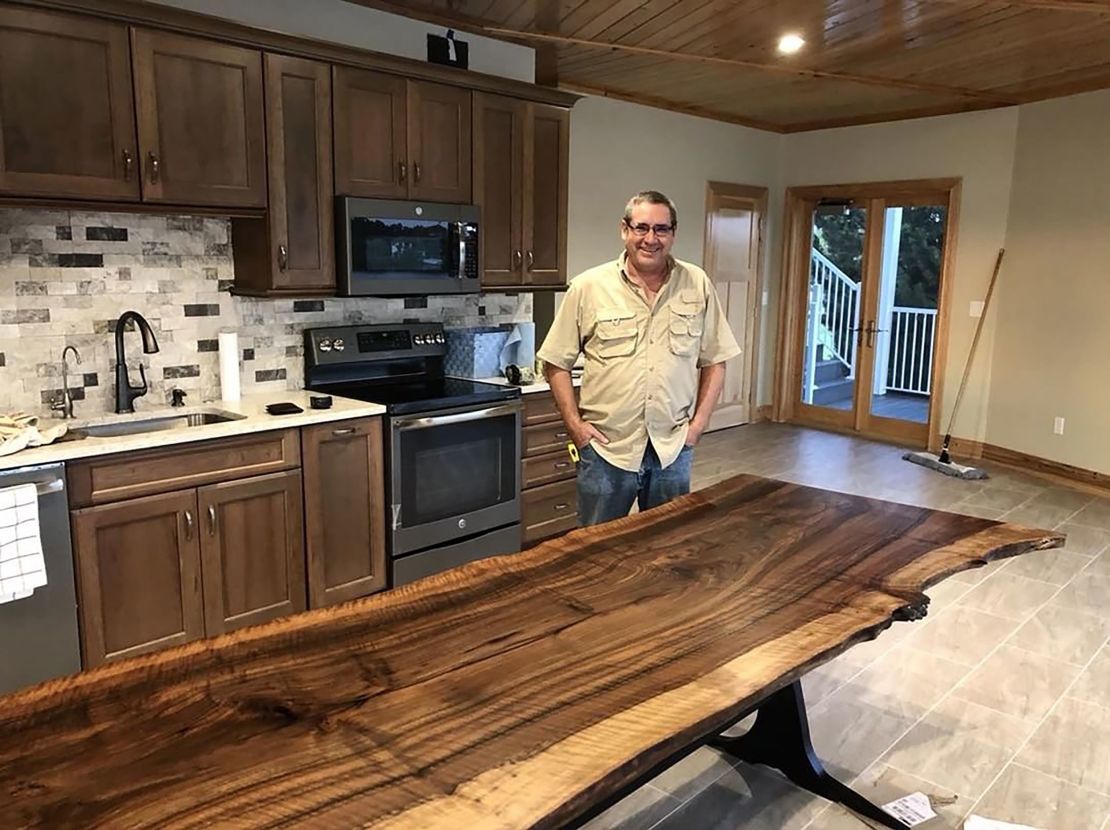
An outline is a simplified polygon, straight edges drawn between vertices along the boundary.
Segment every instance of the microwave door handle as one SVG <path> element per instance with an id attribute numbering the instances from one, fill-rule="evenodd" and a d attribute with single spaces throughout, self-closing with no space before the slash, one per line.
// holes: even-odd
<path id="1" fill-rule="evenodd" d="M 460 221 L 454 222 L 458 244 L 458 266 L 456 276 L 460 281 L 464 279 L 466 273 L 467 255 L 464 228 L 464 222 Z"/>

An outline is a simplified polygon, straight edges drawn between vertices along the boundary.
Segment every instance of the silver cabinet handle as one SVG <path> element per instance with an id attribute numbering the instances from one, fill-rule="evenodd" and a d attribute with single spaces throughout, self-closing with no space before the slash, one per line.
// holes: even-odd
<path id="1" fill-rule="evenodd" d="M 422 177 L 422 173 L 421 166 L 419 162 L 415 162 L 413 166 L 414 168 L 414 177 L 416 182 L 419 183 Z"/>
<path id="2" fill-rule="evenodd" d="M 288 265 L 288 250 L 285 244 L 281 244 L 278 248 L 278 262 L 280 270 L 285 271 Z"/>
<path id="3" fill-rule="evenodd" d="M 209 505 L 207 509 L 209 524 L 209 536 L 215 536 L 216 532 L 217 514 L 214 505 Z"/>
<path id="4" fill-rule="evenodd" d="M 404 184 L 407 180 L 407 163 L 403 161 L 398 162 L 398 167 L 399 183 Z"/>
<path id="5" fill-rule="evenodd" d="M 521 268 L 523 261 L 523 256 L 521 250 L 517 250 L 513 252 L 513 268 Z"/>
<path id="6" fill-rule="evenodd" d="M 558 432 L 553 435 L 557 439 L 561 439 L 569 437 L 569 433 L 565 431 L 561 431 L 563 432 Z"/>
<path id="7" fill-rule="evenodd" d="M 336 437 L 348 436 L 355 434 L 356 430 L 355 428 L 342 428 L 338 429 L 334 429 L 332 434 Z"/>
<path id="8" fill-rule="evenodd" d="M 562 461 L 554 464 L 554 469 L 563 469 L 569 467 L 570 463 L 569 461 Z"/>
<path id="9" fill-rule="evenodd" d="M 533 251 L 529 250 L 527 253 L 527 270 L 532 270 L 534 263 L 534 256 Z"/>
<path id="10" fill-rule="evenodd" d="M 561 503 L 554 505 L 554 511 L 561 511 L 566 509 L 569 507 L 569 503 Z"/>
<path id="11" fill-rule="evenodd" d="M 150 166 L 150 179 L 152 183 L 157 183 L 160 178 L 160 163 L 157 155 L 152 150 L 148 155 Z"/>
<path id="12" fill-rule="evenodd" d="M 194 520 L 191 510 L 184 510 L 185 526 L 185 537 L 187 541 L 193 539 Z"/>
<path id="13" fill-rule="evenodd" d="M 131 152 L 126 149 L 122 151 L 122 155 L 124 167 L 124 181 L 130 181 L 134 160 Z"/>

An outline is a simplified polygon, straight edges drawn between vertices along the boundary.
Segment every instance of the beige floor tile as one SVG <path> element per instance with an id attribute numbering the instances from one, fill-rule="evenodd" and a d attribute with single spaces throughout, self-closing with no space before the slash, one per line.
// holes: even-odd
<path id="1" fill-rule="evenodd" d="M 1007 566 L 1006 573 L 1030 578 L 1060 586 L 1067 584 L 1073 577 L 1093 562 L 1091 557 L 1062 549 L 1050 549 L 1041 551 L 1035 551 L 1013 558 Z"/>
<path id="2" fill-rule="evenodd" d="M 1110 500 L 1100 498 L 1084 507 L 1069 519 L 1070 523 L 1108 530 L 1110 530 Z"/>
<path id="3" fill-rule="evenodd" d="M 1105 575 L 1098 571 L 1089 569 L 1078 574 L 1053 600 L 1053 603 L 1065 607 L 1098 615 L 1106 615 L 1110 593 L 1110 575 Z"/>
<path id="4" fill-rule="evenodd" d="M 804 697 L 808 707 L 815 706 L 845 684 L 866 667 L 867 663 L 854 659 L 851 649 L 833 660 L 808 672 L 802 679 Z"/>
<path id="5" fill-rule="evenodd" d="M 968 666 L 922 651 L 916 650 L 903 642 L 855 677 L 853 683 L 859 691 L 859 700 L 881 709 L 916 720 L 924 714 L 971 672 Z"/>
<path id="6" fill-rule="evenodd" d="M 1029 721 L 1040 721 L 1081 671 L 1080 667 L 1006 645 L 1003 645 L 955 689 L 953 696 Z"/>
<path id="7" fill-rule="evenodd" d="M 924 625 L 905 641 L 908 646 L 971 667 L 975 666 L 1000 643 L 1018 628 L 1019 623 L 1014 620 L 958 605 L 943 611 L 933 619 L 927 619 Z"/>
<path id="8" fill-rule="evenodd" d="M 981 583 L 958 600 L 959 605 L 988 613 L 1023 621 L 1031 616 L 1059 590 L 1058 586 L 1010 574 L 1006 570 L 1002 570 Z"/>
<path id="9" fill-rule="evenodd" d="M 925 593 L 929 596 L 930 602 L 928 610 L 930 614 L 934 614 L 955 604 L 958 599 L 971 589 L 968 583 L 958 581 L 950 577 L 927 589 Z"/>
<path id="10" fill-rule="evenodd" d="M 1086 702 L 1065 697 L 1048 716 L 1016 759 L 1018 763 L 1057 777 L 1076 785 L 1110 795 L 1110 709 Z"/>
<path id="11" fill-rule="evenodd" d="M 1006 644 L 1081 666 L 1086 664 L 1110 636 L 1110 614 L 1090 614 L 1050 603 L 1020 627 Z"/>
<path id="12" fill-rule="evenodd" d="M 742 764 L 727 772 L 654 827 L 653 830 L 774 830 L 800 830 L 809 824 L 812 818 L 827 806 L 828 802 L 795 786 L 777 773 L 765 767 Z"/>
<path id="13" fill-rule="evenodd" d="M 1107 549 L 1097 556 L 1086 569 L 1090 572 L 1098 574 L 1103 576 L 1110 577 L 1110 549 Z"/>
<path id="14" fill-rule="evenodd" d="M 854 789 L 874 804 L 881 806 L 911 793 L 920 792 L 928 796 L 937 817 L 916 826 L 915 830 L 960 830 L 964 815 L 971 806 L 972 800 L 909 774 L 880 763 L 870 768 L 852 783 Z M 833 804 L 810 824 L 808 830 L 862 830 L 866 827 L 879 827 L 874 823 L 868 823 L 845 808 L 837 804 Z"/>
<path id="15" fill-rule="evenodd" d="M 950 511 L 956 513 L 992 520 L 1001 520 L 1001 517 L 1008 511 L 1002 508 L 988 507 L 976 504 L 968 504 L 965 500 L 951 507 Z"/>
<path id="16" fill-rule="evenodd" d="M 1015 508 L 1029 500 L 1032 495 L 1027 491 L 1013 490 L 999 487 L 984 490 L 968 497 L 964 503 L 969 506 L 977 506 L 1007 511 Z"/>
<path id="17" fill-rule="evenodd" d="M 1050 504 L 1069 508 L 1075 512 L 1095 500 L 1094 494 L 1062 486 L 1053 486 L 1035 496 L 1030 503 L 1037 504 Z"/>
<path id="18" fill-rule="evenodd" d="M 701 747 L 648 782 L 653 787 L 666 793 L 683 802 L 711 784 L 733 766 L 733 761 L 728 756 L 708 747 Z"/>
<path id="19" fill-rule="evenodd" d="M 583 826 L 581 830 L 648 830 L 669 814 L 681 806 L 681 802 L 665 793 L 650 786 L 643 786 Z"/>
<path id="20" fill-rule="evenodd" d="M 1101 651 L 1084 671 L 1077 682 L 1068 692 L 1068 697 L 1077 699 L 1096 704 L 1110 709 L 1110 645 Z"/>
<path id="21" fill-rule="evenodd" d="M 1106 530 L 1073 524 L 1069 522 L 1060 526 L 1057 530 L 1065 534 L 1067 538 L 1065 548 L 1076 553 L 1091 555 L 1096 555 L 1110 547 L 1110 530 Z"/>
<path id="22" fill-rule="evenodd" d="M 1047 830 L 1081 830 L 1088 827 L 1097 830 L 1110 812 L 1110 796 L 1102 795 L 1016 764 L 1010 764 L 973 810 L 976 815 L 1001 821 L 1023 824 Z"/>
<path id="23" fill-rule="evenodd" d="M 896 744 L 882 760 L 899 769 L 919 776 L 954 791 L 977 797 L 989 786 L 994 777 L 1006 764 L 1037 725 L 970 702 L 950 697 L 943 701 Z"/>
<path id="24" fill-rule="evenodd" d="M 1046 504 L 1033 500 L 1017 507 L 1004 514 L 1001 520 L 1010 523 L 1036 529 L 1050 530 L 1069 519 L 1076 512 L 1074 508 L 1052 504 Z"/>
<path id="25" fill-rule="evenodd" d="M 900 706 L 888 708 L 867 702 L 869 690 L 860 684 L 850 683 L 809 711 L 812 742 L 816 751 L 830 773 L 843 780 L 848 780 L 860 774 L 874 762 L 913 725 L 915 718 L 904 715 Z"/>

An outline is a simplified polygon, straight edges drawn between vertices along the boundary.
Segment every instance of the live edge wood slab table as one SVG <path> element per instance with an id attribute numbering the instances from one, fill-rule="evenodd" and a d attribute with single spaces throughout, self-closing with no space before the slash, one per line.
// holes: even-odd
<path id="1" fill-rule="evenodd" d="M 923 589 L 956 571 L 1063 542 L 1046 532 L 741 475 L 647 513 L 564 537 L 519 555 L 481 561 L 375 597 L 113 665 L 0 699 L 0 828 L 364 827 L 422 830 L 512 830 L 577 825 L 650 775 L 704 743 L 781 770 L 797 783 L 896 828 L 902 825 L 826 774 L 811 749 L 798 680 L 806 671 L 899 621 L 920 618 L 927 608 Z M 741 739 L 717 737 L 740 717 L 758 710 L 754 727 Z"/>

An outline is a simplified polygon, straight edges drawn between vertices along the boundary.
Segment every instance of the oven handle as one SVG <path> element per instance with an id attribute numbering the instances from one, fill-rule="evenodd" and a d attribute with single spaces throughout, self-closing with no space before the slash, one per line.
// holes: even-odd
<path id="1" fill-rule="evenodd" d="M 408 419 L 396 419 L 392 422 L 394 427 L 399 431 L 413 430 L 486 419 L 517 413 L 521 411 L 520 403 L 514 403 L 477 410 L 452 414 Z"/>

